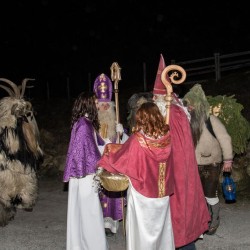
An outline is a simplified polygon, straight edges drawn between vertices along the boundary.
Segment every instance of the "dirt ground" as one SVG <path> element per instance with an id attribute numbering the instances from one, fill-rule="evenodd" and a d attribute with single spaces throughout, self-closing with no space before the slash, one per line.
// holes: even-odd
<path id="1" fill-rule="evenodd" d="M 61 250 L 66 249 L 66 228 L 67 206 L 67 199 L 68 193 L 65 189 L 61 179 L 57 177 L 42 177 L 39 182 L 39 198 L 32 212 L 26 212 L 19 209 L 14 219 L 5 227 L 0 228 L 0 250 Z M 245 250 L 250 249 L 250 193 L 248 189 L 245 194 L 239 194 L 236 204 L 225 204 L 223 198 L 220 199 L 221 209 L 221 224 L 215 235 L 211 236 L 205 235 L 203 239 L 196 242 L 197 250 L 215 249 L 222 250 Z M 109 250 L 125 250 L 125 240 L 122 221 L 117 235 L 108 238 Z"/>

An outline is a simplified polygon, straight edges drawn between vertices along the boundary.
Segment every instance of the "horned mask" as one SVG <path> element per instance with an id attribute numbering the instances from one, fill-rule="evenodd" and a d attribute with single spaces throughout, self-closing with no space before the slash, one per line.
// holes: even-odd
<path id="1" fill-rule="evenodd" d="M 9 95 L 8 97 L 5 97 L 0 100 L 0 134 L 6 129 L 6 142 L 7 146 L 12 154 L 16 153 L 20 147 L 20 143 L 16 135 L 12 131 L 20 125 L 21 126 L 24 138 L 29 151 L 36 157 L 42 154 L 42 152 L 39 146 L 39 133 L 36 121 L 33 112 L 32 104 L 24 99 L 24 95 L 26 87 L 27 82 L 34 79 L 25 78 L 19 86 L 9 80 L 4 78 L 0 78 L 0 82 L 4 83 L 0 85 L 0 87 L 7 91 Z"/>

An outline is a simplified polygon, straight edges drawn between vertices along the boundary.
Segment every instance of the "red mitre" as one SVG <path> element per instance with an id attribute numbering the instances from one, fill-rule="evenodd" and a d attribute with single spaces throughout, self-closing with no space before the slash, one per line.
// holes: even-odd
<path id="1" fill-rule="evenodd" d="M 153 90 L 153 94 L 164 95 L 166 95 L 167 91 L 165 86 L 164 85 L 161 80 L 161 75 L 166 66 L 165 67 L 165 62 L 162 54 L 160 54 L 160 59 L 157 73 L 154 86 Z M 168 79 L 169 81 L 170 82 L 171 82 L 170 79 Z M 166 77 L 168 78 L 168 76 Z"/>

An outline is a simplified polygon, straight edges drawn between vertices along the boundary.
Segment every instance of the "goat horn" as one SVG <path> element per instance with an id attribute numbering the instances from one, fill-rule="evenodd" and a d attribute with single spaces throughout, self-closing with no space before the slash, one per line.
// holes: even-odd
<path id="1" fill-rule="evenodd" d="M 11 97 L 14 97 L 15 95 L 15 94 L 9 87 L 2 85 L 0 85 L 0 87 L 6 90 Z"/>
<path id="2" fill-rule="evenodd" d="M 23 79 L 21 87 L 21 93 L 20 98 L 23 98 L 25 92 L 26 86 L 27 81 L 32 80 L 36 80 L 34 79 L 27 78 Z"/>
<path id="3" fill-rule="evenodd" d="M 4 78 L 0 78 L 0 81 L 6 82 L 7 83 L 11 86 L 13 90 L 15 95 L 13 95 L 17 98 L 20 98 L 20 92 L 16 84 L 9 80 Z"/>

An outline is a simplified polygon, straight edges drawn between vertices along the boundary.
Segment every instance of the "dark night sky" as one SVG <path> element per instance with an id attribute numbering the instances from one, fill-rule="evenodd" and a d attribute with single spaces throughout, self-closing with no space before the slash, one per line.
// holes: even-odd
<path id="1" fill-rule="evenodd" d="M 207 1 L 192 5 L 189 0 L 182 3 L 166 1 L 148 1 L 118 1 L 95 1 L 73 0 L 63 1 L 35 0 L 31 1 L 25 0 L 14 1 L 8 0 L 1 4 L 0 26 L 1 30 L 0 51 L 1 58 L 0 63 L 0 77 L 21 81 L 24 77 L 31 77 L 44 80 L 51 79 L 56 83 L 60 84 L 60 79 L 67 76 L 73 77 L 79 80 L 80 84 L 88 81 L 88 72 L 93 79 L 102 72 L 109 75 L 112 62 L 117 61 L 122 69 L 122 80 L 128 84 L 132 84 L 143 81 L 143 61 L 147 66 L 147 77 L 150 82 L 154 81 L 158 65 L 160 53 L 163 53 L 166 63 L 170 64 L 171 59 L 182 61 L 196 59 L 213 56 L 214 51 L 225 54 L 248 51 L 250 47 L 249 11 L 242 5 L 232 5 L 228 0 L 224 5 Z"/>

